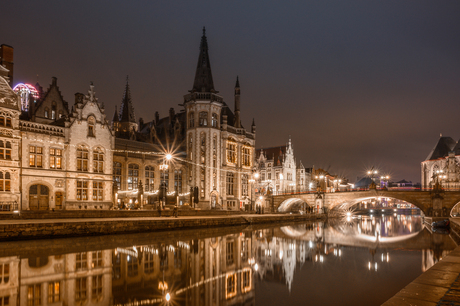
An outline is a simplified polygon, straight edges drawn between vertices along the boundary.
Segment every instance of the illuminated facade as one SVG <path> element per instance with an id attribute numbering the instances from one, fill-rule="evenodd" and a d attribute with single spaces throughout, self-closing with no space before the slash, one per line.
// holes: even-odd
<path id="1" fill-rule="evenodd" d="M 460 190 L 460 144 L 450 137 L 442 137 L 441 135 L 436 145 L 425 160 L 421 164 L 422 189 L 428 190 L 434 187 L 436 180 L 440 182 L 441 186 L 446 190 Z"/>
<path id="2" fill-rule="evenodd" d="M 38 210 L 107 209 L 112 206 L 112 155 L 114 140 L 110 126 L 107 122 L 102 104 L 98 102 L 92 84 L 87 95 L 77 93 L 71 113 L 68 109 L 68 104 L 64 101 L 57 85 L 57 79 L 53 78 L 49 88 L 44 93 L 39 86 L 34 87 L 29 84 L 20 84 L 13 90 L 8 84 L 4 75 L 0 75 L 0 210 L 8 211 L 23 210 Z"/>
<path id="3" fill-rule="evenodd" d="M 240 86 L 237 78 L 234 93 L 235 108 L 233 112 L 214 88 L 208 52 L 207 39 L 203 31 L 197 68 L 192 91 L 184 96 L 183 109 L 177 113 L 171 107 L 168 117 L 161 118 L 157 112 L 154 120 L 146 122 L 141 118 L 136 122 L 129 86 L 127 82 L 119 114 L 116 110 L 111 123 L 116 135 L 115 143 L 117 151 L 114 155 L 114 180 L 118 189 L 116 196 L 120 205 L 151 205 L 155 207 L 162 201 L 164 192 L 167 205 L 186 204 L 203 209 L 218 209 L 239 210 L 245 204 L 249 204 L 250 192 L 249 180 L 254 166 L 255 128 L 254 121 L 250 132 L 242 126 L 240 116 Z M 164 171 L 160 169 L 164 161 L 165 153 L 173 153 L 173 160 L 168 163 L 168 169 Z"/>

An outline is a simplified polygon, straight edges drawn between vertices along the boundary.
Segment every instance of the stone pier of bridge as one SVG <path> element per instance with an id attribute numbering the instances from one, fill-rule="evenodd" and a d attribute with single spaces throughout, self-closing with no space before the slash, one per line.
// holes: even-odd
<path id="1" fill-rule="evenodd" d="M 365 191 L 328 192 L 330 193 L 319 192 L 309 193 L 292 193 L 272 196 L 272 209 L 277 212 L 281 206 L 281 211 L 290 211 L 290 203 L 295 203 L 297 199 L 305 202 L 308 206 L 316 208 L 324 208 L 328 211 L 339 208 L 342 209 L 347 209 L 360 202 L 368 199 L 381 197 L 402 200 L 414 205 L 422 210 L 425 216 L 434 217 L 449 217 L 453 207 L 460 202 L 460 191 L 445 191 L 441 190 L 425 191 L 405 191 L 383 190 L 372 189 Z"/>

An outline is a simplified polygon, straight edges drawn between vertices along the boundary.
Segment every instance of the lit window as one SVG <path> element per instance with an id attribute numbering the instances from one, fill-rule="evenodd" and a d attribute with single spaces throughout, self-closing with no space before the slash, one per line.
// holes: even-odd
<path id="1" fill-rule="evenodd" d="M 218 115 L 215 113 L 213 113 L 212 116 L 212 127 L 217 128 L 218 126 Z"/>
<path id="2" fill-rule="evenodd" d="M 242 159 L 243 165 L 243 166 L 250 167 L 251 165 L 251 149 L 248 147 L 243 147 L 242 150 L 242 155 L 243 161 Z"/>
<path id="3" fill-rule="evenodd" d="M 139 166 L 136 164 L 129 164 L 128 169 L 128 190 L 134 190 L 138 188 L 139 172 Z"/>
<path id="4" fill-rule="evenodd" d="M 77 200 L 84 201 L 88 200 L 88 182 L 86 181 L 78 180 L 77 183 Z"/>
<path id="5" fill-rule="evenodd" d="M 88 136 L 91 137 L 95 137 L 95 118 L 91 116 L 91 117 L 88 118 Z"/>
<path id="6" fill-rule="evenodd" d="M 42 167 L 43 157 L 43 148 L 38 146 L 29 146 L 29 166 L 32 167 Z"/>
<path id="7" fill-rule="evenodd" d="M 128 256 L 128 262 L 127 260 L 128 270 L 128 276 L 130 277 L 134 277 L 138 275 L 138 262 L 137 258 L 132 256 Z"/>
<path id="8" fill-rule="evenodd" d="M 82 277 L 84 278 L 77 278 L 75 284 L 76 284 L 75 293 L 75 300 L 77 301 L 81 301 L 86 299 L 87 295 L 87 281 L 86 277 Z"/>
<path id="9" fill-rule="evenodd" d="M 60 282 L 52 282 L 48 283 L 48 304 L 58 302 L 60 301 Z"/>
<path id="10" fill-rule="evenodd" d="M 98 148 L 94 150 L 93 155 L 93 172 L 99 173 L 103 173 L 104 167 L 104 154 L 101 148 Z"/>
<path id="11" fill-rule="evenodd" d="M 113 165 L 113 179 L 114 183 L 117 187 L 117 191 L 121 189 L 121 178 L 122 164 L 119 162 L 114 162 Z"/>
<path id="12" fill-rule="evenodd" d="M 174 173 L 174 188 L 176 192 L 181 193 L 182 193 L 182 170 L 175 170 Z"/>
<path id="13" fill-rule="evenodd" d="M 147 191 L 153 192 L 154 190 L 154 168 L 151 166 L 146 166 L 145 169 L 145 191 L 149 192 Z"/>
<path id="14" fill-rule="evenodd" d="M 0 191 L 11 191 L 11 180 L 10 173 L 8 172 L 2 173 L 4 172 L 0 172 Z"/>
<path id="15" fill-rule="evenodd" d="M 80 146 L 77 150 L 77 170 L 80 171 L 88 171 L 88 159 L 89 155 L 88 150 L 86 147 Z"/>
<path id="16" fill-rule="evenodd" d="M 27 297 L 27 305 L 30 306 L 36 306 L 41 305 L 41 284 L 36 284 L 34 285 L 30 285 L 28 286 Z"/>
<path id="17" fill-rule="evenodd" d="M 49 109 L 47 108 L 45 108 L 44 115 L 45 118 L 49 118 Z"/>
<path id="18" fill-rule="evenodd" d="M 92 252 L 92 268 L 98 268 L 102 267 L 102 251 L 94 251 L 96 252 Z"/>
<path id="19" fill-rule="evenodd" d="M 231 142 L 227 142 L 227 162 L 232 163 L 236 163 L 236 143 Z"/>
<path id="20" fill-rule="evenodd" d="M 234 195 L 234 174 L 231 172 L 227 172 L 227 195 Z"/>
<path id="21" fill-rule="evenodd" d="M 103 182 L 93 182 L 93 201 L 103 201 Z"/>
<path id="22" fill-rule="evenodd" d="M 62 149 L 60 149 L 50 148 L 50 168 L 53 169 L 61 169 L 62 161 Z"/>
<path id="23" fill-rule="evenodd" d="M 103 277 L 102 275 L 95 275 L 93 276 L 92 277 L 92 297 L 93 299 L 97 299 L 102 297 L 102 293 L 103 285 L 102 283 Z"/>
<path id="24" fill-rule="evenodd" d="M 11 160 L 11 143 L 7 141 L 5 142 L 4 143 L 1 139 L 0 142 L 0 159 L 4 159 Z"/>

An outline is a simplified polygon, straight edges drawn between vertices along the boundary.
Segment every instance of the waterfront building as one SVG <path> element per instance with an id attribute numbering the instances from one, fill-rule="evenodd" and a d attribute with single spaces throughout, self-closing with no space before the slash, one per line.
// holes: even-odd
<path id="1" fill-rule="evenodd" d="M 86 95 L 79 93 L 75 94 L 75 102 L 70 112 L 61 94 L 55 77 L 45 93 L 40 87 L 27 84 L 18 84 L 13 90 L 8 83 L 8 72 L 3 67 L 0 73 L 0 209 L 5 211 L 20 210 L 82 209 L 109 209 L 112 205 L 112 152 L 114 145 L 114 138 L 109 124 L 104 113 L 104 106 L 97 100 L 93 84 Z"/>
<path id="2" fill-rule="evenodd" d="M 208 50 L 207 38 L 203 30 L 194 82 L 191 90 L 184 96 L 183 107 L 178 113 L 172 107 L 167 117 L 161 118 L 157 111 L 154 120 L 145 122 L 141 117 L 137 123 L 131 98 L 129 83 L 127 82 L 119 114 L 115 112 L 111 123 L 116 136 L 113 170 L 115 183 L 118 190 L 116 196 L 118 203 L 156 206 L 165 198 L 167 204 L 187 204 L 203 209 L 216 209 L 239 210 L 245 203 L 249 203 L 250 194 L 249 181 L 252 173 L 254 154 L 256 126 L 253 121 L 250 131 L 245 129 L 241 122 L 240 97 L 240 85 L 237 77 L 234 92 L 234 112 L 214 88 Z M 166 153 L 171 153 L 174 158 L 169 162 L 165 160 Z M 162 168 L 164 164 L 168 165 L 167 169 Z"/>
<path id="3" fill-rule="evenodd" d="M 440 182 L 442 187 L 446 190 L 460 190 L 460 144 L 450 137 L 445 137 L 441 136 L 433 149 L 425 160 L 421 164 L 422 188 L 425 190 L 433 188 L 433 187 L 437 179 Z"/>
<path id="4" fill-rule="evenodd" d="M 294 150 L 292 146 L 291 140 L 291 138 L 286 146 L 282 146 L 258 149 L 256 152 L 256 161 L 255 166 L 256 172 L 260 174 L 257 183 L 258 189 L 268 190 L 270 193 L 295 192 L 302 192 L 310 190 L 312 188 L 311 181 L 311 171 L 305 168 L 301 162 L 297 165 L 294 155 Z"/>

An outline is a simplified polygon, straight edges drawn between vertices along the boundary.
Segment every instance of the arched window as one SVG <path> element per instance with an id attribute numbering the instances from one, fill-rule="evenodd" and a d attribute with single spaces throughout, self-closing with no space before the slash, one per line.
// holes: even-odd
<path id="1" fill-rule="evenodd" d="M 136 164 L 129 164 L 128 169 L 128 190 L 134 190 L 138 188 L 139 172 L 139 166 Z"/>
<path id="2" fill-rule="evenodd" d="M 91 137 L 95 137 L 95 118 L 93 116 L 89 116 L 91 117 L 88 117 L 88 136 Z"/>
<path id="3" fill-rule="evenodd" d="M 7 117 L 3 116 L 0 116 L 0 126 L 12 127 L 12 119 L 10 117 L 6 116 Z"/>
<path id="4" fill-rule="evenodd" d="M 11 191 L 11 182 L 10 173 L 8 172 L 2 173 L 4 172 L 0 172 L 0 191 Z"/>
<path id="5" fill-rule="evenodd" d="M 122 168 L 122 164 L 119 162 L 113 162 L 113 181 L 116 186 L 117 186 L 117 190 L 120 190 L 121 188 L 121 180 Z"/>
<path id="6" fill-rule="evenodd" d="M 248 175 L 246 174 L 242 174 L 242 178 L 241 176 L 242 182 L 241 181 L 242 186 L 242 196 L 248 196 Z"/>
<path id="7" fill-rule="evenodd" d="M 87 147 L 81 146 L 77 149 L 77 170 L 80 171 L 88 171 L 88 157 L 89 155 Z"/>
<path id="8" fill-rule="evenodd" d="M 103 173 L 104 171 L 104 154 L 101 148 L 96 148 L 93 152 L 93 172 L 99 173 Z"/>
<path id="9" fill-rule="evenodd" d="M 217 128 L 218 128 L 218 115 L 216 113 L 212 113 L 212 127 Z"/>
<path id="10" fill-rule="evenodd" d="M 58 117 L 59 118 L 63 117 L 63 111 L 61 110 L 59 110 Z"/>
<path id="11" fill-rule="evenodd" d="M 180 169 L 175 169 L 174 174 L 174 188 L 177 193 L 182 193 L 182 170 Z"/>
<path id="12" fill-rule="evenodd" d="M 190 112 L 189 115 L 189 127 L 192 128 L 194 127 L 194 112 Z"/>
<path id="13" fill-rule="evenodd" d="M 11 143 L 7 141 L 5 142 L 4 143 L 1 139 L 0 142 L 0 159 L 12 160 L 11 159 Z"/>
<path id="14" fill-rule="evenodd" d="M 51 119 L 55 120 L 56 118 L 56 102 L 54 101 L 52 102 L 51 115 Z"/>
<path id="15" fill-rule="evenodd" d="M 199 115 L 199 121 L 200 119 L 199 124 L 201 126 L 206 126 L 208 125 L 207 121 L 208 123 L 208 113 L 206 112 L 200 112 Z"/>
<path id="16" fill-rule="evenodd" d="M 151 166 L 146 166 L 145 169 L 145 191 L 148 191 L 153 192 L 154 190 L 154 168 Z"/>
<path id="17" fill-rule="evenodd" d="M 44 116 L 45 118 L 49 118 L 49 109 L 50 108 L 46 107 L 44 112 Z"/>

